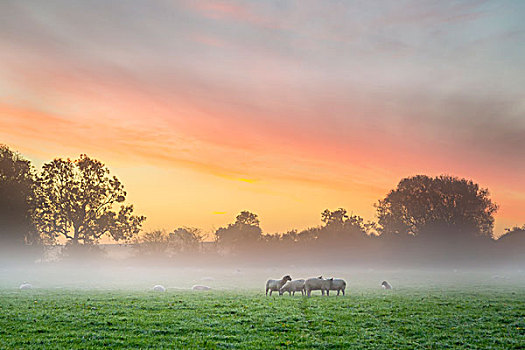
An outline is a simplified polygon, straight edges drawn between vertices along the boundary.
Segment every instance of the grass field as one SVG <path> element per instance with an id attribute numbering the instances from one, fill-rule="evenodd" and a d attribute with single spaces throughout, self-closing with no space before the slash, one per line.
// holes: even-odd
<path id="1" fill-rule="evenodd" d="M 346 297 L 326 297 L 316 296 L 309 299 L 298 296 L 266 297 L 260 292 L 250 291 L 245 292 L 219 291 L 195 293 L 182 291 L 161 293 L 120 290 L 114 291 L 76 290 L 41 290 L 21 291 L 13 289 L 0 289 L 0 345 L 2 349 L 21 348 L 77 348 L 82 349 L 100 347 L 123 348 L 259 348 L 264 349 L 281 348 L 400 349 L 407 348 L 523 349 L 525 345 L 525 290 L 508 287 L 502 288 L 476 288 L 456 290 L 414 289 L 388 291 L 374 290 L 353 291 Z"/>

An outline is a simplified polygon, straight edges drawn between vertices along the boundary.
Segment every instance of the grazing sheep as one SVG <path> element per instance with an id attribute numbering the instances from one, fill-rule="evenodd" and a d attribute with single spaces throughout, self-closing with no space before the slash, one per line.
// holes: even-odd
<path id="1" fill-rule="evenodd" d="M 345 293 L 346 283 L 347 282 L 342 279 L 333 279 L 331 284 L 329 290 L 332 290 L 337 291 L 337 295 L 339 295 L 341 291 L 344 297 Z"/>
<path id="2" fill-rule="evenodd" d="M 333 281 L 333 278 L 329 279 L 323 279 L 321 275 L 320 277 L 307 279 L 305 283 L 305 290 L 308 297 L 310 297 L 312 289 L 313 290 L 321 290 L 322 294 L 323 295 L 324 295 L 326 290 L 327 295 L 328 297 L 330 287 Z"/>
<path id="3" fill-rule="evenodd" d="M 295 292 L 299 292 L 299 290 L 303 296 L 304 294 L 305 279 L 299 279 L 297 280 L 287 281 L 279 290 L 279 295 L 281 295 L 285 292 L 289 292 L 289 295 L 295 295 Z"/>
<path id="4" fill-rule="evenodd" d="M 275 280 L 271 279 L 266 282 L 266 295 L 268 295 L 268 291 L 270 291 L 270 296 L 271 296 L 273 291 L 279 291 L 282 286 L 288 281 L 292 280 L 290 276 L 286 275 L 280 280 Z"/>
<path id="5" fill-rule="evenodd" d="M 193 287 L 192 285 L 192 290 L 195 291 L 207 291 L 211 290 L 211 288 L 207 286 L 201 285 L 194 285 Z"/>
<path id="6" fill-rule="evenodd" d="M 28 290 L 32 289 L 32 285 L 29 283 L 25 282 L 21 284 L 19 288 L 21 290 Z"/>
<path id="7" fill-rule="evenodd" d="M 153 291 L 160 292 L 166 292 L 166 288 L 164 286 L 160 285 L 155 285 L 152 289 Z"/>
<path id="8" fill-rule="evenodd" d="M 391 290 L 392 288 L 392 287 L 387 281 L 383 281 L 381 284 L 382 288 L 384 289 Z"/>

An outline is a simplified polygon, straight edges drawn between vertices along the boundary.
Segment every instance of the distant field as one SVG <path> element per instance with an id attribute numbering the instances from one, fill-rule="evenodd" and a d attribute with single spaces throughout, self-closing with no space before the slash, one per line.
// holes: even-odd
<path id="1" fill-rule="evenodd" d="M 256 348 L 267 349 L 280 348 L 401 349 L 406 348 L 523 349 L 525 345 L 525 289 L 506 285 L 502 287 L 473 288 L 458 290 L 414 289 L 388 291 L 366 290 L 351 291 L 347 297 L 313 297 L 309 299 L 298 296 L 265 297 L 262 292 L 249 291 L 245 292 L 221 291 L 195 293 L 169 290 L 165 293 L 131 291 L 61 290 L 44 290 L 20 291 L 13 288 L 0 289 L 0 349 L 19 348 L 75 348 L 82 349 L 98 347 L 123 348 Z"/>

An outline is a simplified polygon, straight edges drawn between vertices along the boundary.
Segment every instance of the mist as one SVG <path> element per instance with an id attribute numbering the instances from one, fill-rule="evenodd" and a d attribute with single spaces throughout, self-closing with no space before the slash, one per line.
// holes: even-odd
<path id="1" fill-rule="evenodd" d="M 35 253 L 18 253 L 16 258 L 2 259 L 0 265 L 0 288 L 16 289 L 23 283 L 30 283 L 33 289 L 58 290 L 126 290 L 149 291 L 155 285 L 162 285 L 169 291 L 190 291 L 193 285 L 205 285 L 216 291 L 264 291 L 264 285 L 267 279 L 279 279 L 286 274 L 295 279 L 322 276 L 326 278 L 333 277 L 345 279 L 348 283 L 347 293 L 379 290 L 382 281 L 386 280 L 397 290 L 407 290 L 417 288 L 458 290 L 471 286 L 504 288 L 511 286 L 525 287 L 525 276 L 523 260 L 517 259 L 488 260 L 484 257 L 453 260 L 451 255 L 437 258 L 437 247 L 434 255 L 429 251 L 425 252 L 426 258 L 422 260 L 420 254 L 409 256 L 402 254 L 395 256 L 379 250 L 363 250 L 356 256 L 337 257 L 343 250 L 332 247 L 323 251 L 317 250 L 317 254 L 310 250 L 280 258 L 278 254 L 252 251 L 245 255 L 193 254 L 193 256 L 163 257 L 154 258 L 137 256 L 136 248 L 131 245 L 102 245 L 94 252 L 85 252 L 82 257 L 62 256 L 63 245 L 46 251 L 42 258 L 35 259 Z"/>

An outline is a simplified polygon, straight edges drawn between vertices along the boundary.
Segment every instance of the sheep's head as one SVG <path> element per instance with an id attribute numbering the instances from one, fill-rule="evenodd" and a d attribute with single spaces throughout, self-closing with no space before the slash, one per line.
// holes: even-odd
<path id="1" fill-rule="evenodd" d="M 384 281 L 380 284 L 383 286 L 387 286 L 388 284 L 388 282 L 386 281 Z"/>
<path id="2" fill-rule="evenodd" d="M 322 275 L 316 278 L 321 279 L 323 278 Z"/>
<path id="3" fill-rule="evenodd" d="M 282 280 L 282 281 L 287 282 L 285 281 L 290 281 L 292 280 L 290 276 L 288 275 L 287 275 L 283 277 Z"/>

